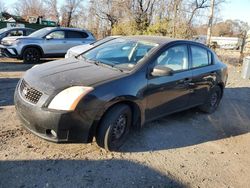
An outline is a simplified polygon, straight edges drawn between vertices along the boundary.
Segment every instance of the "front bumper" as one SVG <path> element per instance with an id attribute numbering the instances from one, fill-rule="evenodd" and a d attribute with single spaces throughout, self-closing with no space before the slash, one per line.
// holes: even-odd
<path id="1" fill-rule="evenodd" d="M 19 83 L 15 92 L 14 98 L 16 110 L 19 117 L 23 123 L 24 127 L 36 135 L 40 137 L 49 141 L 55 142 L 88 143 L 92 141 L 93 135 L 93 130 L 95 122 L 93 118 L 93 111 L 79 112 L 75 111 L 71 112 L 59 111 L 52 111 L 38 106 L 27 101 L 21 96 L 19 88 Z M 51 134 L 52 130 L 57 134 Z"/>
<path id="2" fill-rule="evenodd" d="M 0 45 L 0 56 L 12 58 L 18 58 L 19 56 L 17 50 L 11 46 L 8 46 Z"/>

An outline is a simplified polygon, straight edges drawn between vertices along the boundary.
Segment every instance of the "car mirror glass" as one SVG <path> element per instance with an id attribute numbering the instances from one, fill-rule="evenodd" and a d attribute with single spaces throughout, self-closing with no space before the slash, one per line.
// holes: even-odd
<path id="1" fill-rule="evenodd" d="M 174 72 L 173 69 L 172 69 L 168 67 L 157 65 L 157 67 L 156 65 L 151 73 L 151 75 L 156 77 L 163 76 L 172 76 Z"/>

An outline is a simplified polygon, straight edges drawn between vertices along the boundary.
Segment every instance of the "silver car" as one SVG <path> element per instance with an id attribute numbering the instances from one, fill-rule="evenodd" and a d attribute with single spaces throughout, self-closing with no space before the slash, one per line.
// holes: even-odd
<path id="1" fill-rule="evenodd" d="M 39 30 L 26 37 L 9 37 L 3 38 L 0 46 L 1 54 L 8 57 L 14 58 L 23 59 L 24 63 L 35 63 L 39 62 L 40 58 L 47 57 L 62 57 L 66 54 L 67 50 L 74 46 L 82 44 L 88 44 L 93 42 L 97 39 L 88 31 L 80 29 L 70 28 L 52 27 L 48 27 Z"/>
<path id="2" fill-rule="evenodd" d="M 65 56 L 65 58 L 75 57 L 94 47 L 98 46 L 102 44 L 115 39 L 121 36 L 118 35 L 116 36 L 109 36 L 102 39 L 101 39 L 89 44 L 80 45 L 70 48 L 67 52 Z"/>

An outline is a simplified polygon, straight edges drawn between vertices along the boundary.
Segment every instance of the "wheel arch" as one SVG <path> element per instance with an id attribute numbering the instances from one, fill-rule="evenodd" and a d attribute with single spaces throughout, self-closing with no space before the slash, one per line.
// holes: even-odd
<path id="1" fill-rule="evenodd" d="M 100 118 L 99 120 L 94 122 L 94 125 L 92 125 L 90 138 L 93 138 L 96 134 L 96 132 L 100 123 L 111 108 L 119 104 L 125 104 L 129 106 L 131 110 L 132 114 L 132 127 L 136 129 L 139 129 L 144 121 L 143 116 L 144 118 L 143 111 L 141 105 L 136 102 L 133 100 L 126 98 L 122 98 L 124 99 L 114 99 L 106 103 L 105 107 L 100 116 Z"/>
<path id="2" fill-rule="evenodd" d="M 224 90 L 225 86 L 223 82 L 219 82 L 217 85 L 220 87 L 221 91 L 221 98 L 223 96 L 224 92 Z"/>
<path id="3" fill-rule="evenodd" d="M 41 57 L 45 56 L 44 55 L 43 49 L 38 45 L 28 45 L 24 47 L 23 48 L 21 52 L 21 57 L 23 57 L 23 55 L 24 51 L 28 48 L 34 48 L 39 50 L 41 54 Z"/>
<path id="4" fill-rule="evenodd" d="M 132 119 L 133 125 L 131 126 L 136 126 L 140 127 L 141 124 L 142 108 L 136 101 L 135 103 L 135 98 L 133 97 L 123 97 L 121 98 L 112 100 L 105 105 L 105 109 L 103 115 L 102 113 L 101 120 L 109 110 L 116 105 L 121 104 L 125 104 L 129 106 L 131 110 L 132 114 Z"/>

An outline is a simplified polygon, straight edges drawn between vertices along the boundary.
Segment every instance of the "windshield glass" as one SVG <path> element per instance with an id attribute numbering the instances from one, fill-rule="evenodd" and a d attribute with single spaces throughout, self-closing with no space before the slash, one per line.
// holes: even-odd
<path id="1" fill-rule="evenodd" d="M 31 37 L 37 37 L 41 38 L 48 34 L 50 31 L 54 29 L 55 28 L 45 28 L 38 30 L 29 35 Z"/>
<path id="2" fill-rule="evenodd" d="M 119 38 L 107 42 L 90 50 L 82 55 L 82 57 L 86 59 L 86 60 L 93 61 L 108 65 L 124 70 L 132 70 L 138 62 L 148 54 L 150 50 L 158 45 L 159 44 L 149 42 L 132 40 L 130 39 Z"/>
<path id="3" fill-rule="evenodd" d="M 2 28 L 4 29 L 0 29 L 0 34 L 1 34 L 8 30 L 8 28 Z"/>

